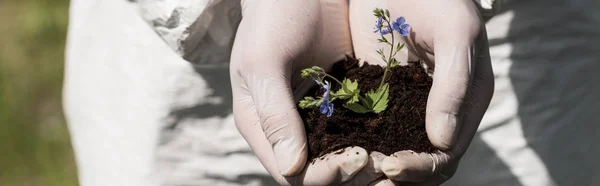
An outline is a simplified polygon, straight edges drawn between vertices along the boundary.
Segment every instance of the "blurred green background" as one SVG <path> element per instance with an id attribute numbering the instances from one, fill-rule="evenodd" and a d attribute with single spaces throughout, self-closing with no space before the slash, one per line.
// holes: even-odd
<path id="1" fill-rule="evenodd" d="M 68 0 L 0 0 L 0 186 L 68 186 L 77 185 L 76 167 L 74 161 L 69 135 L 62 111 L 61 98 L 63 74 L 64 48 L 68 23 Z"/>

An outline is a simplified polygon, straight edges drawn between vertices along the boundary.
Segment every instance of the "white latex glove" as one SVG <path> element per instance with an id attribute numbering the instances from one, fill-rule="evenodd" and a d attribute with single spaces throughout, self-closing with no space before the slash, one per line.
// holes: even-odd
<path id="1" fill-rule="evenodd" d="M 348 6 L 345 0 L 308 1 L 304 0 L 270 1 L 255 0 L 242 2 L 243 10 L 243 18 L 238 29 L 232 53 L 230 70 L 233 94 L 233 109 L 236 125 L 261 162 L 278 183 L 285 185 L 366 185 L 381 176 L 382 172 L 375 172 L 375 168 L 384 158 L 383 154 L 373 153 L 370 157 L 363 148 L 357 147 L 346 148 L 344 153 L 338 154 L 332 153 L 313 163 L 307 163 L 307 141 L 304 126 L 296 108 L 297 101 L 314 83 L 300 78 L 300 69 L 316 65 L 329 69 L 331 65 L 352 52 L 351 41 L 348 18 Z"/>
<path id="2" fill-rule="evenodd" d="M 356 57 L 377 64 L 385 64 L 376 52 L 378 48 L 390 48 L 383 44 L 377 43 L 378 33 L 373 33 L 376 19 L 373 15 L 373 8 L 389 9 L 393 20 L 403 15 L 412 27 L 409 36 L 401 37 L 397 32 L 394 38 L 402 38 L 401 42 L 405 42 L 407 47 L 396 58 L 401 61 L 423 59 L 429 67 L 433 67 L 433 84 L 429 95 L 426 112 L 426 128 L 429 138 L 433 145 L 443 150 L 432 154 L 426 153 L 417 153 L 410 151 L 400 151 L 384 159 L 381 165 L 382 170 L 388 178 L 395 181 L 382 181 L 377 185 L 383 185 L 404 182 L 412 182 L 418 185 L 439 185 L 448 179 L 454 174 L 459 160 L 469 145 L 488 106 L 493 93 L 494 84 L 485 29 L 476 7 L 471 0 L 457 0 L 453 1 L 439 0 L 390 0 L 358 1 L 351 1 L 350 10 L 350 20 L 352 36 Z"/>

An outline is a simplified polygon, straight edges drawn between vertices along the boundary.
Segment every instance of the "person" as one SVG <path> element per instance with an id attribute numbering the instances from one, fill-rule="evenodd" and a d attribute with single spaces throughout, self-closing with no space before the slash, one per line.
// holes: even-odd
<path id="1" fill-rule="evenodd" d="M 163 1 L 143 0 L 138 2 L 73 0 L 71 8 L 65 74 L 65 110 L 75 149 L 81 185 L 274 185 L 278 184 L 331 185 L 391 185 L 406 181 L 420 184 L 475 185 L 598 185 L 598 166 L 592 158 L 598 155 L 598 149 L 593 144 L 598 128 L 592 113 L 598 107 L 596 95 L 600 89 L 593 83 L 598 65 L 594 63 L 598 34 L 598 13 L 577 10 L 591 10 L 599 5 L 591 1 L 475 1 L 392 1 L 290 1 L 285 3 L 266 1 Z M 389 8 L 393 16 L 405 16 L 412 26 L 411 35 L 401 40 L 409 46 L 397 57 L 402 61 L 420 58 L 433 68 L 434 86 L 428 102 L 427 129 L 435 146 L 451 150 L 430 155 L 398 152 L 395 157 L 374 153 L 367 155 L 361 147 L 348 148 L 343 155 L 330 154 L 326 160 L 306 164 L 304 137 L 293 107 L 296 96 L 312 85 L 302 81 L 292 72 L 315 63 L 326 66 L 350 53 L 370 63 L 382 64 L 372 55 L 377 48 L 371 11 L 374 7 Z M 573 64 L 548 65 L 548 56 L 577 62 Z M 552 20 L 570 20 L 571 22 L 547 32 L 541 28 L 554 28 Z M 475 134 L 493 91 L 495 96 L 476 136 Z M 542 11 L 532 11 L 541 5 L 553 19 L 535 18 Z M 484 28 L 475 4 L 488 21 Z M 491 64 L 487 49 L 486 34 L 490 36 Z M 569 46 L 576 55 L 559 52 Z M 542 76 L 530 72 L 544 68 Z M 359 152 L 359 156 L 343 156 L 349 153 Z M 567 158 L 572 163 L 566 164 L 560 158 Z M 531 32 L 541 35 L 529 39 Z M 375 180 L 383 175 L 391 179 Z M 579 34 L 565 34 L 574 29 Z M 547 46 L 532 50 L 530 46 Z M 515 32 L 507 35 L 507 27 Z M 516 132 L 521 125 L 523 133 Z"/>

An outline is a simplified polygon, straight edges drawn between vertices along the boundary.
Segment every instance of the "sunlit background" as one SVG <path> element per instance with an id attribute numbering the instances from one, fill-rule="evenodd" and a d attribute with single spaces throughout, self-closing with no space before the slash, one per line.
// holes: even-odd
<path id="1" fill-rule="evenodd" d="M 64 49 L 68 19 L 68 0 L 0 0 L 0 186 L 72 186 L 77 185 L 76 167 L 74 161 L 69 135 L 62 112 L 61 94 L 63 75 Z"/>

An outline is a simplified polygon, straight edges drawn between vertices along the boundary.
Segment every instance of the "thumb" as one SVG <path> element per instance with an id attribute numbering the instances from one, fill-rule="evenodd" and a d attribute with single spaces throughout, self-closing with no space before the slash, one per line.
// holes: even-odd
<path id="1" fill-rule="evenodd" d="M 426 120 L 426 127 L 430 141 L 437 147 L 443 150 L 447 150 L 453 147 L 456 142 L 457 136 L 460 130 L 464 113 L 463 103 L 468 89 L 475 64 L 472 59 L 473 49 L 472 45 L 475 38 L 479 32 L 480 24 L 475 18 L 470 21 L 463 21 L 464 25 L 454 26 L 448 26 L 449 29 L 436 34 L 433 41 L 435 60 L 435 67 L 433 77 L 433 84 L 431 88 L 427 103 Z"/>
<path id="2" fill-rule="evenodd" d="M 307 160 L 307 156 L 306 135 L 302 120 L 297 112 L 289 80 L 284 74 L 276 75 L 282 71 L 272 72 L 246 74 L 245 79 L 254 104 L 259 121 L 263 131 L 272 148 L 278 167 L 279 173 L 284 176 L 291 176 L 299 174 L 302 170 Z"/>
<path id="3" fill-rule="evenodd" d="M 429 138 L 433 145 L 443 150 L 450 149 L 455 143 L 457 134 L 460 128 L 462 115 L 461 108 L 463 102 L 467 91 L 469 80 L 469 65 L 468 56 L 469 54 L 468 47 L 456 47 L 446 41 L 441 41 L 435 43 L 435 70 L 433 76 L 433 82 L 427 102 L 426 117 L 426 128 Z"/>

